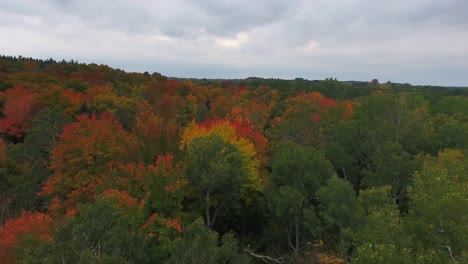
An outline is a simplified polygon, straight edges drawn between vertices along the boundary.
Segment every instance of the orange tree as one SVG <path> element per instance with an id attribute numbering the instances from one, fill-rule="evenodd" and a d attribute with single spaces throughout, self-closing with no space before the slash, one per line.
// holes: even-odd
<path id="1" fill-rule="evenodd" d="M 53 146 L 50 157 L 51 161 L 50 169 L 54 172 L 46 181 L 39 195 L 51 196 L 55 196 L 55 202 L 66 202 L 65 207 L 74 205 L 76 202 L 91 201 L 96 187 L 102 183 L 102 178 L 106 174 L 109 163 L 123 160 L 125 161 L 129 154 L 128 148 L 132 141 L 129 135 L 112 115 L 104 113 L 99 116 L 95 114 L 90 115 L 81 115 L 76 117 L 76 121 L 65 126 L 62 134 L 58 136 L 58 140 Z"/>

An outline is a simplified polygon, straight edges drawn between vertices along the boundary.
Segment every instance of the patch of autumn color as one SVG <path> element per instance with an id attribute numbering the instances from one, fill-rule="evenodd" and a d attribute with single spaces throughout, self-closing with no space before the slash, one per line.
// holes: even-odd
<path id="1" fill-rule="evenodd" d="M 302 110 L 306 109 L 310 111 L 311 110 L 316 112 L 323 113 L 329 109 L 335 107 L 337 104 L 335 100 L 328 98 L 324 96 L 318 92 L 311 92 L 307 93 L 303 92 L 294 97 L 287 100 L 289 105 L 286 111 L 285 116 L 302 113 Z"/>
<path id="2" fill-rule="evenodd" d="M 148 192 L 150 192 L 149 186 L 156 184 L 160 184 L 165 189 L 174 189 L 174 185 L 180 188 L 184 183 L 179 181 L 168 182 L 163 179 L 168 179 L 176 175 L 174 171 L 183 169 L 173 164 L 174 158 L 172 154 L 167 154 L 165 155 L 159 155 L 156 160 L 154 165 L 147 165 L 130 163 L 128 164 L 116 164 L 114 169 L 115 173 L 110 176 L 114 182 L 111 184 L 116 184 L 119 189 L 128 190 L 133 193 L 136 193 L 142 190 L 146 193 L 142 193 L 137 197 L 143 197 Z"/>
<path id="3" fill-rule="evenodd" d="M 177 231 L 177 232 L 182 233 L 182 226 L 180 224 L 178 219 L 169 219 L 165 221 L 167 226 L 172 228 Z"/>
<path id="4" fill-rule="evenodd" d="M 249 173 L 250 180 L 260 186 L 260 180 L 258 174 L 259 161 L 257 158 L 254 144 L 248 139 L 238 134 L 236 130 L 236 126 L 228 120 L 214 120 L 208 119 L 207 121 L 199 124 L 197 124 L 193 121 L 186 128 L 182 134 L 181 143 L 181 149 L 185 149 L 195 138 L 206 137 L 214 134 L 219 136 L 237 148 L 242 154 L 245 168 Z"/>
<path id="5" fill-rule="evenodd" d="M 267 157 L 265 153 L 268 141 L 265 136 L 260 133 L 254 128 L 253 124 L 246 120 L 236 120 L 231 123 L 235 127 L 236 133 L 239 137 L 248 139 L 254 146 L 257 154 L 258 158 L 262 164 L 265 164 L 267 160 Z"/>
<path id="6" fill-rule="evenodd" d="M 219 119 L 225 118 L 231 111 L 232 107 L 232 103 L 233 103 L 230 98 L 226 98 L 226 95 L 218 95 L 210 104 L 210 113 L 214 118 Z"/>
<path id="7" fill-rule="evenodd" d="M 102 182 L 102 177 L 107 173 L 109 162 L 125 161 L 128 154 L 127 146 L 128 148 L 130 138 L 116 119 L 112 115 L 103 113 L 99 116 L 94 114 L 90 116 L 86 115 L 81 115 L 76 117 L 76 122 L 64 126 L 63 132 L 58 138 L 51 151 L 51 169 L 54 173 L 46 180 L 41 192 L 39 194 L 44 196 L 57 195 L 64 197 L 70 202 L 83 202 L 83 200 L 92 199 L 95 190 Z"/>
<path id="8" fill-rule="evenodd" d="M 115 164 L 108 174 L 104 186 L 111 188 L 116 188 L 122 191 L 128 192 L 131 196 L 139 200 L 139 207 L 144 207 L 152 211 L 158 212 L 166 216 L 174 215 L 178 212 L 183 195 L 182 188 L 187 185 L 187 181 L 184 177 L 185 173 L 185 167 L 175 162 L 172 154 L 159 155 L 153 164 L 145 165 L 141 163 Z"/>
<path id="9" fill-rule="evenodd" d="M 375 90 L 373 93 L 373 95 L 376 95 L 385 96 L 386 94 L 383 90 L 379 89 Z"/>
<path id="10" fill-rule="evenodd" d="M 25 133 L 31 126 L 31 122 L 35 115 L 40 109 L 39 105 L 37 102 L 38 95 L 18 86 L 7 90 L 6 91 L 4 97 L 4 105 L 2 111 L 4 117 L 0 119 L 0 133 L 4 133 L 17 139 L 21 139 Z"/>
<path id="11" fill-rule="evenodd" d="M 99 70 L 105 70 L 104 67 L 97 66 L 98 70 L 97 68 L 98 71 L 95 72 L 84 72 L 80 74 L 81 79 L 88 83 L 92 85 L 101 86 L 106 84 L 108 80 L 106 72 L 99 71 Z"/>
<path id="12" fill-rule="evenodd" d="M 350 101 L 337 102 L 333 99 L 325 97 L 318 92 L 309 92 L 311 93 L 302 92 L 296 96 L 287 100 L 288 106 L 283 116 L 287 120 L 295 118 L 302 118 L 310 115 L 312 121 L 317 124 L 322 121 L 325 121 L 329 119 L 346 119 L 350 117 L 353 111 L 353 103 Z"/>
<path id="13" fill-rule="evenodd" d="M 336 106 L 336 101 L 330 98 L 325 98 L 320 102 L 320 106 L 325 109 L 335 106 Z"/>
<path id="14" fill-rule="evenodd" d="M 20 245 L 22 239 L 26 236 L 33 236 L 34 239 L 42 241 L 51 241 L 53 237 L 51 228 L 52 218 L 45 214 L 37 212 L 25 212 L 23 211 L 20 217 L 12 219 L 7 219 L 4 225 L 0 227 L 0 259 L 2 263 L 15 263 L 15 253 L 16 247 Z"/>
<path id="15" fill-rule="evenodd" d="M 158 215 L 157 213 L 153 213 L 141 227 L 141 229 L 145 229 L 151 224 L 152 224 Z"/>
<path id="16" fill-rule="evenodd" d="M 254 158 L 256 153 L 254 145 L 247 139 L 237 134 L 236 128 L 237 127 L 227 120 L 215 120 L 209 119 L 202 123 L 198 124 L 193 122 L 184 130 L 181 141 L 181 147 L 184 148 L 188 144 L 194 139 L 200 137 L 208 136 L 212 134 L 216 134 L 228 142 L 235 146 L 248 157 Z"/>
<path id="17" fill-rule="evenodd" d="M 160 116 L 164 119 L 167 120 L 171 119 L 175 119 L 177 115 L 177 110 L 178 106 L 176 100 L 177 97 L 168 95 L 164 95 L 162 99 L 157 103 L 155 105 L 155 109 Z"/>
<path id="18" fill-rule="evenodd" d="M 354 106 L 352 102 L 348 100 L 345 101 L 339 102 L 338 106 L 342 108 L 344 113 L 343 114 L 343 119 L 345 119 L 345 120 L 351 117 L 352 114 L 354 109 Z"/>
<path id="19" fill-rule="evenodd" d="M 251 142 L 245 138 L 238 136 L 234 125 L 230 121 L 226 120 L 213 120 L 209 119 L 203 123 L 197 124 L 193 122 L 184 130 L 181 141 L 181 147 L 184 148 L 188 144 L 195 138 L 208 136 L 212 134 L 216 134 L 228 142 L 235 146 L 248 157 L 255 158 L 255 148 Z"/>
<path id="20" fill-rule="evenodd" d="M 0 140 L 0 166 L 5 165 L 6 159 L 6 154 L 5 152 L 6 146 L 4 141 L 1 137 Z"/>
<path id="21" fill-rule="evenodd" d="M 86 101 L 86 97 L 84 94 L 77 92 L 72 89 L 64 89 L 59 86 L 53 86 L 48 89 L 44 90 L 41 94 L 39 100 L 44 104 L 50 108 L 53 108 L 59 106 L 63 108 L 64 114 L 70 115 L 74 115 L 78 113 L 81 107 Z"/>
<path id="22" fill-rule="evenodd" d="M 86 97 L 88 101 L 88 103 L 92 103 L 95 99 L 96 97 L 101 96 L 115 96 L 115 94 L 110 86 L 92 86 L 86 90 Z"/>
<path id="23" fill-rule="evenodd" d="M 115 199 L 116 199 L 121 207 L 125 206 L 126 207 L 133 208 L 137 207 L 137 199 L 133 198 L 129 193 L 124 191 L 120 191 L 116 189 L 108 189 L 103 192 L 102 197 L 106 198 Z"/>
<path id="24" fill-rule="evenodd" d="M 345 262 L 345 260 L 340 258 L 333 255 L 329 255 L 322 253 L 318 253 L 316 256 L 317 263 L 324 264 L 344 264 Z"/>
<path id="25" fill-rule="evenodd" d="M 176 218 L 172 219 L 166 219 L 162 217 L 160 217 L 157 213 L 153 213 L 141 227 L 141 229 L 151 229 L 150 226 L 154 224 L 158 224 L 159 223 L 167 227 L 169 227 L 173 229 L 179 233 L 182 233 L 182 227 L 179 222 L 180 221 Z M 152 236 L 154 235 L 153 233 L 149 233 L 151 237 Z"/>
<path id="26" fill-rule="evenodd" d="M 315 113 L 313 115 L 313 120 L 315 123 L 319 123 L 321 118 L 320 115 L 321 114 Z"/>
<path id="27" fill-rule="evenodd" d="M 180 135 L 180 130 L 178 124 L 173 121 L 168 121 L 157 115 L 149 111 L 140 112 L 136 118 L 133 132 L 135 135 L 136 140 L 135 153 L 139 153 L 142 155 L 145 162 L 153 162 L 157 155 L 161 155 L 167 153 L 172 153 L 178 149 L 178 143 Z"/>

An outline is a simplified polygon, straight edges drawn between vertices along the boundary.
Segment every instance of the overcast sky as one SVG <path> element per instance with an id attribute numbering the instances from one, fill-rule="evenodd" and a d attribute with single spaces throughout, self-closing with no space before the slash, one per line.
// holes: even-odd
<path id="1" fill-rule="evenodd" d="M 380 81 L 405 82 L 416 84 L 449 85 L 468 86 L 468 0 L 191 0 L 0 0 L 0 54 L 38 58 L 73 59 L 83 62 L 105 64 L 128 71 L 159 72 L 167 76 L 209 78 L 243 78 L 253 76 L 261 77 L 322 79 L 332 77 L 342 80 L 370 80 L 377 77 Z"/>

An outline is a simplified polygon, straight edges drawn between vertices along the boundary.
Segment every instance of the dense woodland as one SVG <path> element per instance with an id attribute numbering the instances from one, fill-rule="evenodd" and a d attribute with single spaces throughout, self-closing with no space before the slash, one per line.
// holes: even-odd
<path id="1" fill-rule="evenodd" d="M 369 263 L 468 263 L 468 88 L 424 87 L 405 84 L 370 82 L 341 82 L 331 78 L 320 81 L 249 78 L 242 80 L 201 80 L 168 78 L 158 73 L 129 73 L 103 65 L 1 56 L 0 64 L 0 259 L 2 263 Z"/>

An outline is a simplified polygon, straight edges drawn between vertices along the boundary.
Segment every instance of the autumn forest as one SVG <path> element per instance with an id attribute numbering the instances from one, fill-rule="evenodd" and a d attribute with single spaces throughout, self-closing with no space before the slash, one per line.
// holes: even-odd
<path id="1" fill-rule="evenodd" d="M 299 78 L 292 80 L 252 78 L 227 80 L 170 78 L 157 73 L 130 73 L 104 65 L 6 56 L 0 56 L 0 263 L 190 263 L 468 263 L 468 88 L 423 86 L 377 81 L 339 81 L 333 78 L 313 81 Z"/>

